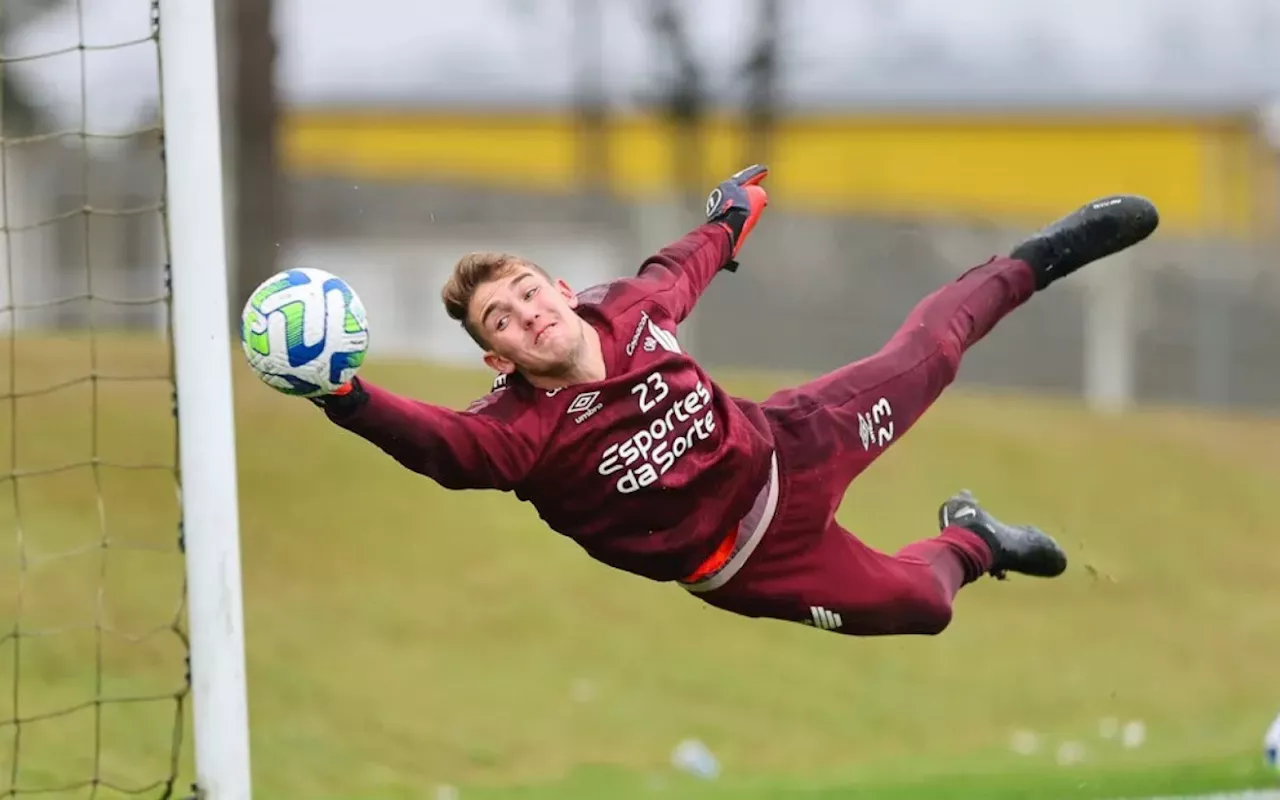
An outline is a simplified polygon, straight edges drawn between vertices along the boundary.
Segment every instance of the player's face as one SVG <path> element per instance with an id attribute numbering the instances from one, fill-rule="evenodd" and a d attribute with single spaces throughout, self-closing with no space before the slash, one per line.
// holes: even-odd
<path id="1" fill-rule="evenodd" d="M 510 373 L 518 369 L 527 374 L 553 376 L 568 373 L 575 365 L 583 343 L 582 321 L 573 310 L 577 305 L 576 296 L 564 281 L 551 282 L 539 272 L 519 266 L 515 271 L 479 287 L 471 300 L 471 317 L 489 346 L 484 358 L 486 364 L 499 372 Z"/>

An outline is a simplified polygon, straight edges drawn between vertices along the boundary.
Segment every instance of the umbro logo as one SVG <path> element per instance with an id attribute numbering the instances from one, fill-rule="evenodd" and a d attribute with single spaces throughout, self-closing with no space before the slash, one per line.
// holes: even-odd
<path id="1" fill-rule="evenodd" d="M 803 621 L 803 624 L 825 630 L 835 630 L 840 628 L 843 623 L 841 615 L 819 606 L 810 607 L 811 618 Z"/>
<path id="2" fill-rule="evenodd" d="M 567 411 L 570 415 L 584 411 L 591 407 L 600 394 L 597 390 L 580 394 L 569 405 Z"/>
<path id="3" fill-rule="evenodd" d="M 567 409 L 566 414 L 571 416 L 576 415 L 574 419 L 576 424 L 580 424 L 601 410 L 604 404 L 598 401 L 600 391 L 591 391 L 580 394 L 571 401 Z"/>

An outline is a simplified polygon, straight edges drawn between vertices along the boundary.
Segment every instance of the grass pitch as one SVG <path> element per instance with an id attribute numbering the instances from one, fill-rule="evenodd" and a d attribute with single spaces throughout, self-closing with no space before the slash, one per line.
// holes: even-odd
<path id="1" fill-rule="evenodd" d="M 936 504 L 958 488 L 969 487 L 1005 519 L 1035 522 L 1061 538 L 1073 562 L 1058 580 L 985 580 L 961 592 L 953 625 L 939 638 L 854 639 L 781 623 L 740 619 L 706 607 L 674 587 L 651 584 L 593 563 L 506 494 L 446 492 L 327 422 L 308 402 L 279 396 L 247 374 L 237 356 L 235 385 L 255 796 L 261 798 L 432 798 L 440 786 L 458 786 L 461 798 L 897 798 L 1128 797 L 1267 785 L 1260 763 L 1260 735 L 1280 707 L 1276 668 L 1280 661 L 1280 577 L 1272 494 L 1280 485 L 1280 422 L 1167 410 L 1110 418 L 1092 417 L 1070 402 L 953 391 L 851 489 L 841 519 L 875 546 L 890 549 L 933 533 Z M 170 631 L 182 585 L 174 475 L 164 469 L 50 469 L 92 458 L 136 465 L 174 463 L 169 388 L 164 382 L 100 382 L 0 403 L 0 451 L 14 469 L 41 473 L 0 484 L 0 626 L 61 632 L 0 643 L 0 720 L 68 709 L 97 695 L 163 695 L 182 688 L 182 642 Z M 135 787 L 169 775 L 174 700 L 96 706 L 0 730 L 0 793 L 91 779 Z M 13 373 L 19 393 L 86 375 L 91 361 L 87 341 L 46 339 L 0 348 L 0 376 Z M 488 387 L 484 373 L 371 362 L 368 378 L 417 397 L 459 408 Z M 163 352 L 147 342 L 116 340 L 99 347 L 99 370 L 107 375 L 163 372 Z M 720 760 L 720 778 L 704 782 L 677 773 L 667 761 L 678 741 L 702 740 Z M 759 398 L 787 379 L 724 375 L 731 391 Z M 135 634 L 157 631 L 138 643 L 93 633 L 95 614 L 104 626 Z M 178 788 L 192 782 L 188 728 Z"/>

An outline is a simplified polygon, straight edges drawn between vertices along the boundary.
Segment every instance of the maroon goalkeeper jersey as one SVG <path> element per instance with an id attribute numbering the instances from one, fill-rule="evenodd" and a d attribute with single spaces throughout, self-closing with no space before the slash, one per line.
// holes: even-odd
<path id="1" fill-rule="evenodd" d="M 336 423 L 380 447 L 404 466 L 453 489 L 494 489 L 507 491 L 532 504 L 550 528 L 573 539 L 594 558 L 617 568 L 659 581 L 683 579 L 707 559 L 753 503 L 768 478 L 773 442 L 770 428 L 756 403 L 727 396 L 680 346 L 675 328 L 691 311 L 701 293 L 730 257 L 730 241 L 720 226 L 704 225 L 647 259 L 636 276 L 594 287 L 580 294 L 578 311 L 600 334 L 607 376 L 605 380 L 550 391 L 536 388 L 518 375 L 500 376 L 492 391 L 461 412 L 405 398 L 362 380 L 370 400 L 349 416 L 330 415 Z"/>

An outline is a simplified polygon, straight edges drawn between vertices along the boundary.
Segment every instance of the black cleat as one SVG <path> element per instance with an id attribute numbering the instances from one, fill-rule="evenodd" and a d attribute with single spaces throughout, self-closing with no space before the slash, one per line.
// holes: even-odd
<path id="1" fill-rule="evenodd" d="M 1067 565 L 1066 554 L 1053 538 L 1033 526 L 1014 526 L 1001 523 L 984 510 L 967 489 L 946 501 L 939 509 L 939 525 L 941 529 L 951 526 L 961 527 L 980 536 L 992 551 L 993 561 L 990 574 L 1003 581 L 1008 571 L 1039 577 L 1054 577 L 1063 573 Z"/>
<path id="2" fill-rule="evenodd" d="M 1057 280 L 1094 261 L 1121 251 L 1146 239 L 1158 226 L 1159 215 L 1155 205 L 1143 197 L 1132 195 L 1116 195 L 1096 200 L 1042 229 L 1016 246 L 1010 253 L 1010 257 L 1030 263 L 1036 274 L 1036 289 L 1040 290 Z"/>

